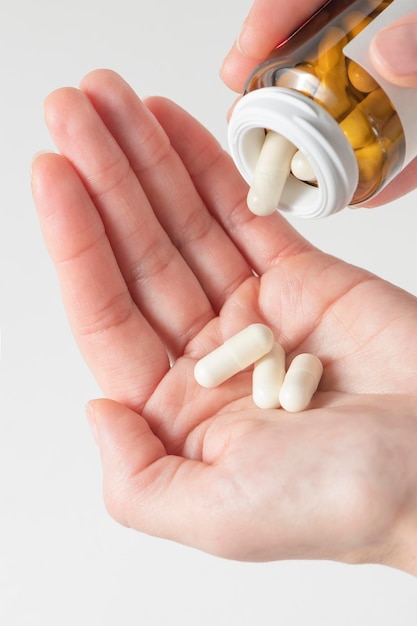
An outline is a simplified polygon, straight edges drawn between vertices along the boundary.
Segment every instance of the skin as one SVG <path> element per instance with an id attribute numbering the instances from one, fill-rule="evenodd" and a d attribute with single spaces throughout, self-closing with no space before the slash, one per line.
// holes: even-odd
<path id="1" fill-rule="evenodd" d="M 247 78 L 260 62 L 278 45 L 290 35 L 324 4 L 324 0 L 301 0 L 292 3 L 285 0 L 255 0 L 234 45 L 224 60 L 220 74 L 227 86 L 238 93 L 242 92 Z M 417 88 L 417 10 L 391 25 L 379 33 L 371 43 L 370 51 L 372 60 L 376 68 L 385 79 L 399 86 Z M 404 195 L 416 188 L 417 174 L 417 159 L 415 159 L 379 194 L 363 206 L 371 208 L 383 205 Z"/>
<path id="2" fill-rule="evenodd" d="M 47 124 L 60 154 L 43 153 L 34 160 L 32 174 L 33 193 L 45 241 L 58 273 L 68 318 L 80 349 L 107 398 L 90 402 L 87 415 L 101 453 L 105 503 L 112 517 L 130 528 L 186 544 L 226 558 L 254 561 L 285 559 L 329 559 L 352 563 L 382 563 L 417 575 L 417 334 L 417 300 L 413 296 L 367 272 L 320 252 L 305 240 L 278 214 L 257 218 L 246 209 L 247 188 L 230 159 L 207 130 L 177 105 L 159 97 L 142 102 L 118 74 L 102 70 L 87 75 L 79 89 L 65 88 L 50 94 L 45 105 Z M 251 396 L 251 371 L 244 371 L 215 389 L 203 389 L 192 378 L 196 361 L 246 325 L 257 322 L 267 323 L 286 351 L 288 362 L 300 351 L 319 355 L 325 367 L 322 382 L 308 410 L 298 414 L 256 409 Z"/>

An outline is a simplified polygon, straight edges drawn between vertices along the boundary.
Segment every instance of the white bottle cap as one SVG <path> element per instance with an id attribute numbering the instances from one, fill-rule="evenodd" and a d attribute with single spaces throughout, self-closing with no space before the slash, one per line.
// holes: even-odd
<path id="1" fill-rule="evenodd" d="M 278 209 L 292 215 L 309 218 L 324 217 L 343 209 L 350 204 L 358 184 L 358 165 L 353 149 L 336 121 L 317 103 L 294 90 L 280 87 L 264 87 L 253 91 L 243 96 L 234 108 L 229 124 L 228 133 L 229 148 L 233 159 L 238 169 L 249 185 L 265 138 L 265 129 L 272 130 L 282 135 L 295 145 L 306 157 L 316 174 L 317 186 L 301 181 L 290 175 L 285 186 L 280 201 Z"/>

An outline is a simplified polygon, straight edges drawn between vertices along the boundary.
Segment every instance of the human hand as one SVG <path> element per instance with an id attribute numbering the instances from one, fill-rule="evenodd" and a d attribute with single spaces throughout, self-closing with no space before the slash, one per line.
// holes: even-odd
<path id="1" fill-rule="evenodd" d="M 229 157 L 203 127 L 172 102 L 157 97 L 142 103 L 123 80 L 112 72 L 98 71 L 86 76 L 79 90 L 65 89 L 53 93 L 46 102 L 47 125 L 62 155 L 42 154 L 33 163 L 33 192 L 45 240 L 59 275 L 66 309 L 78 344 L 108 399 L 90 403 L 90 419 L 102 456 L 105 502 L 114 518 L 131 528 L 187 544 L 223 557 L 254 561 L 301 558 L 328 559 L 350 562 L 381 562 L 417 574 L 416 530 L 417 350 L 417 301 L 412 296 L 366 272 L 320 252 L 298 235 L 279 213 L 259 219 L 246 208 L 247 189 Z M 325 366 L 322 383 L 308 411 L 298 414 L 256 409 L 251 397 L 251 372 L 245 371 L 213 390 L 202 389 L 193 379 L 194 362 L 237 331 L 253 322 L 267 323 L 290 358 L 303 350 L 319 355 Z"/>

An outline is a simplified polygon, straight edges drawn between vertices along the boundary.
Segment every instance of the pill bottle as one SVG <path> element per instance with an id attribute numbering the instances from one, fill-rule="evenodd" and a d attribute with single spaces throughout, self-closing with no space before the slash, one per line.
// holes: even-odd
<path id="1" fill-rule="evenodd" d="M 416 0 L 329 0 L 313 16 L 275 50 L 249 77 L 243 94 L 233 110 L 229 123 L 228 134 L 229 149 L 238 169 L 250 186 L 268 132 L 272 131 L 284 137 L 293 149 L 292 164 L 276 208 L 293 215 L 310 218 L 327 216 L 349 206 L 363 204 L 377 193 L 417 155 L 417 89 L 394 86 L 382 78 L 372 65 L 369 55 L 369 43 L 378 31 L 416 9 Z"/>

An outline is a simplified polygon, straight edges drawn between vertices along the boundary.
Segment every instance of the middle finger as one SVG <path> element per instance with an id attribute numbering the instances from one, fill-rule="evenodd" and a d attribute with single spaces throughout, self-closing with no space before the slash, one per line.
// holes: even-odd
<path id="1" fill-rule="evenodd" d="M 134 301 L 174 355 L 182 353 L 186 344 L 214 315 L 211 305 L 199 282 L 155 217 L 150 204 L 126 157 L 84 94 L 76 89 L 61 89 L 50 95 L 45 104 L 47 124 L 58 148 L 74 165 L 94 203 L 102 220 L 115 257 Z"/>
<path id="2" fill-rule="evenodd" d="M 198 192 L 186 165 L 172 146 L 166 133 L 156 118 L 140 100 L 127 83 L 115 73 L 107 70 L 98 70 L 90 74 L 83 80 L 81 88 L 88 96 L 127 157 L 150 201 L 158 220 L 193 272 L 197 277 L 215 312 L 219 311 L 227 298 L 244 280 L 253 274 L 246 260 L 215 217 L 211 214 Z M 209 145 L 198 144 L 195 150 L 209 151 L 219 156 L 223 152 L 214 138 L 210 137 Z M 202 136 L 195 131 L 197 123 L 188 125 L 190 142 L 198 141 Z M 120 120 L 121 111 L 123 116 L 123 124 Z"/>

